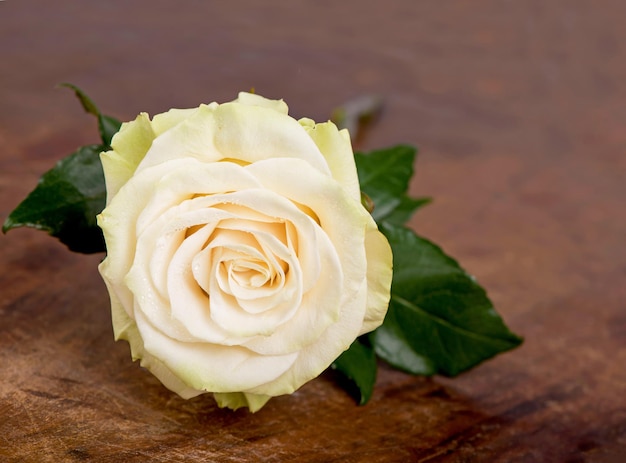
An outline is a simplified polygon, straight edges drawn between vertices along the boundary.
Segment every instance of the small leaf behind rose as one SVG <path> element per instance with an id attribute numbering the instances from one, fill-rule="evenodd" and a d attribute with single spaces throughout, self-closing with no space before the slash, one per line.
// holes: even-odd
<path id="1" fill-rule="evenodd" d="M 367 403 L 371 397 L 375 383 L 377 370 L 376 356 L 372 347 L 367 342 L 366 338 L 363 340 L 359 339 L 355 340 L 348 350 L 347 350 L 332 363 L 331 368 L 339 372 L 343 377 L 343 379 L 350 382 L 348 389 L 356 398 L 360 405 Z"/>
<path id="2" fill-rule="evenodd" d="M 428 375 L 438 373 L 454 376 L 501 352 L 514 348 L 523 340 L 509 330 L 495 311 L 483 288 L 459 266 L 457 262 L 443 253 L 439 247 L 415 234 L 412 230 L 384 222 L 380 227 L 391 244 L 394 257 L 394 268 L 391 301 L 384 323 L 372 337 L 376 353 L 392 365 L 409 372 Z"/>
<path id="3" fill-rule="evenodd" d="M 78 87 L 69 83 L 62 83 L 60 86 L 72 89 L 86 112 L 97 117 L 99 131 L 103 145 L 109 147 L 113 136 L 120 130 L 121 122 L 114 117 L 103 115 L 93 101 Z"/>
<path id="4" fill-rule="evenodd" d="M 363 95 L 353 99 L 334 109 L 331 115 L 331 120 L 341 129 L 345 128 L 349 131 L 354 145 L 358 146 L 371 126 L 378 118 L 382 112 L 383 108 L 383 101 L 381 97 L 374 95 Z"/>
<path id="5" fill-rule="evenodd" d="M 412 198 L 407 195 L 410 181 L 413 174 L 413 166 L 416 155 L 416 148 L 406 145 L 398 145 L 390 148 L 372 151 L 368 153 L 355 153 L 355 157 L 361 190 L 370 197 L 374 204 L 372 215 L 377 222 L 387 221 L 392 223 L 403 224 L 407 221 L 416 209 L 430 202 L 430 198 Z"/>
<path id="6" fill-rule="evenodd" d="M 46 231 L 57 238 L 75 252 L 92 253 L 106 251 L 102 232 L 96 222 L 96 215 L 100 213 L 105 205 L 106 193 L 104 176 L 99 156 L 100 152 L 107 148 L 102 145 L 89 145 L 80 148 L 73 154 L 60 161 L 50 170 L 43 175 L 35 189 L 22 201 L 6 220 L 3 226 L 3 232 L 20 227 L 30 227 Z"/>

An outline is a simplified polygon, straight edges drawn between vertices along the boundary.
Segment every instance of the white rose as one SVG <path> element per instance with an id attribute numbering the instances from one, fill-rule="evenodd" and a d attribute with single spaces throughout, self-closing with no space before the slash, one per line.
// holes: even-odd
<path id="1" fill-rule="evenodd" d="M 245 406 L 257 411 L 273 396 L 289 394 L 324 371 L 360 335 L 379 327 L 387 310 L 392 272 L 390 247 L 361 203 L 358 179 L 348 133 L 329 122 L 317 124 L 307 118 L 298 121 L 289 116 L 286 103 L 242 92 L 237 100 L 224 104 L 211 103 L 194 109 L 172 110 L 150 119 L 145 113 L 123 126 L 112 142 L 112 151 L 101 154 L 107 185 L 107 206 L 97 218 L 106 238 L 107 256 L 99 268 L 110 294 L 115 337 L 129 341 L 133 355 L 165 385 L 186 399 L 212 391 L 219 405 L 234 408 Z"/>

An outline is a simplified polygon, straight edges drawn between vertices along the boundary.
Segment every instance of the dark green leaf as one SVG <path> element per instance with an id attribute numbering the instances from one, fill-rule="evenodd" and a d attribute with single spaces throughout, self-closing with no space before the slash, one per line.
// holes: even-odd
<path id="1" fill-rule="evenodd" d="M 367 403 L 371 397 L 375 383 L 377 370 L 376 357 L 373 349 L 364 340 L 356 339 L 348 350 L 343 353 L 330 367 L 341 373 L 343 377 L 349 381 L 351 387 L 349 389 L 353 391 L 360 405 Z"/>
<path id="2" fill-rule="evenodd" d="M 381 219 L 381 221 L 392 224 L 401 226 L 408 222 L 408 221 L 416 210 L 432 202 L 432 199 L 427 197 L 415 198 L 404 196 L 401 199 L 396 208 L 386 216 Z"/>
<path id="3" fill-rule="evenodd" d="M 397 323 L 392 323 L 388 321 L 373 332 L 371 336 L 376 349 L 376 353 L 391 365 L 396 368 L 415 375 L 431 376 L 437 372 L 436 366 L 430 359 L 415 352 L 405 338 L 405 333 L 397 329 Z"/>
<path id="4" fill-rule="evenodd" d="M 483 288 L 458 265 L 456 261 L 444 254 L 440 248 L 406 228 L 384 223 L 381 228 L 391 244 L 394 257 L 394 269 L 391 302 L 381 332 L 372 336 L 377 354 L 394 365 L 405 370 L 429 374 L 437 372 L 453 376 L 499 353 L 517 347 L 523 340 L 508 329 L 494 309 Z M 424 367 L 420 367 L 418 357 L 423 359 Z"/>
<path id="5" fill-rule="evenodd" d="M 374 204 L 372 215 L 377 222 L 388 221 L 401 224 L 405 223 L 416 209 L 428 203 L 430 199 L 424 198 L 410 198 L 407 194 L 409 183 L 413 174 L 413 166 L 416 154 L 416 150 L 413 146 L 399 145 L 390 148 L 364 153 L 355 153 L 355 159 L 361 188 L 364 193 L 371 198 Z"/>
<path id="6" fill-rule="evenodd" d="M 30 227 L 46 231 L 57 238 L 75 252 L 90 253 L 106 251 L 102 233 L 96 222 L 96 216 L 104 208 L 106 195 L 105 182 L 99 153 L 107 148 L 99 144 L 82 147 L 70 156 L 58 162 L 56 166 L 42 176 L 37 186 L 21 204 L 9 215 L 3 226 L 3 232 L 20 227 Z"/>
<path id="7" fill-rule="evenodd" d="M 65 87 L 72 89 L 86 112 L 97 117 L 102 144 L 107 147 L 110 147 L 111 140 L 114 134 L 118 132 L 121 125 L 120 121 L 110 116 L 103 115 L 93 101 L 78 87 L 69 83 L 63 83 L 59 85 Z"/>

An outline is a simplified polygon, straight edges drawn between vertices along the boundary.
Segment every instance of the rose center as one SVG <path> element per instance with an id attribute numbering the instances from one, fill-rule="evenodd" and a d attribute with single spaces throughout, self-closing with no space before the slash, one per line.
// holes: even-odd
<path id="1" fill-rule="evenodd" d="M 228 278 L 231 285 L 236 284 L 242 287 L 252 289 L 259 288 L 273 281 L 275 273 L 271 271 L 266 263 L 257 259 L 253 260 L 248 260 L 240 259 L 226 263 Z"/>

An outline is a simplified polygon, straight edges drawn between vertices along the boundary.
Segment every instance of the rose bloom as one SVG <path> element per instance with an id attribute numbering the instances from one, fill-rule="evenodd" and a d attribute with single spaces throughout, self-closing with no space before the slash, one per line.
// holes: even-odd
<path id="1" fill-rule="evenodd" d="M 290 118 L 286 103 L 243 92 L 235 101 L 219 105 L 215 103 L 185 110 L 174 109 L 150 119 L 144 112 L 121 128 L 112 141 L 112 150 L 101 154 L 106 179 L 107 206 L 97 218 L 106 240 L 107 256 L 99 268 L 110 294 L 115 338 L 129 341 L 133 359 L 139 359 L 165 386 L 187 399 L 211 391 L 220 407 L 259 409 L 273 396 L 289 394 L 324 371 L 359 336 L 381 325 L 390 297 L 392 254 L 388 243 L 361 202 L 359 184 L 348 132 L 329 122 L 316 124 L 313 120 Z"/>

